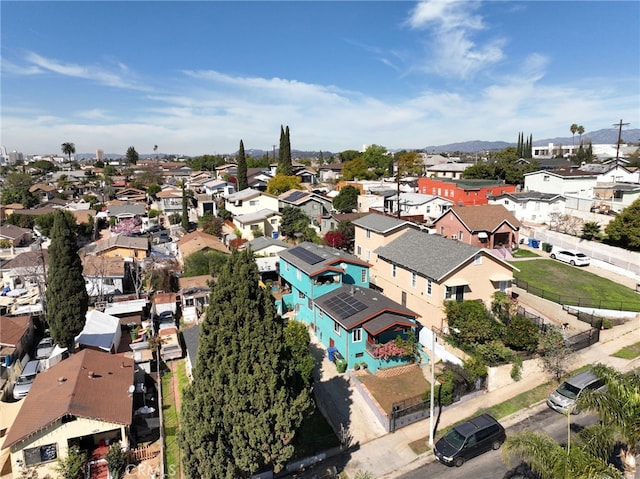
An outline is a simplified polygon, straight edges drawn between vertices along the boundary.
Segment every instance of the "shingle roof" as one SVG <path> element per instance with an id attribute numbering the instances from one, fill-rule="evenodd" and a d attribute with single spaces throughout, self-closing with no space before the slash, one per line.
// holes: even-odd
<path id="1" fill-rule="evenodd" d="M 245 200 L 253 198 L 261 195 L 262 193 L 261 191 L 250 188 L 246 188 L 246 189 L 236 192 L 232 194 L 227 196 L 227 201 L 232 202 L 240 200 Z"/>
<path id="2" fill-rule="evenodd" d="M 355 256 L 338 249 L 307 242 L 304 242 L 296 246 L 279 252 L 279 257 L 285 260 L 310 276 L 313 276 L 327 270 L 343 271 L 339 266 L 340 263 L 345 262 L 362 265 L 368 264 Z M 320 260 L 312 264 L 304 260 L 300 255 L 299 250 L 303 250 L 302 256 L 309 253 L 318 257 Z"/>
<path id="3" fill-rule="evenodd" d="M 494 231 L 507 221 L 514 229 L 518 229 L 521 225 L 520 221 L 501 204 L 486 204 L 484 205 L 462 206 L 454 206 L 435 221 L 436 225 L 442 216 L 443 217 L 449 214 L 455 214 L 460 220 L 471 232 L 482 231 Z"/>
<path id="4" fill-rule="evenodd" d="M 379 257 L 404 268 L 435 280 L 439 282 L 454 269 L 472 258 L 482 250 L 478 247 L 445 238 L 441 236 L 418 231 L 410 229 L 388 244 L 378 248 L 374 251 Z"/>
<path id="5" fill-rule="evenodd" d="M 208 234 L 201 231 L 194 231 L 183 236 L 177 243 L 178 248 L 180 251 L 183 258 L 185 258 L 198 251 L 206 249 L 211 249 L 225 253 L 229 253 L 228 249 L 220 239 L 213 235 Z"/>
<path id="6" fill-rule="evenodd" d="M 94 244 L 92 253 L 98 253 L 106 251 L 112 248 L 118 247 L 142 250 L 148 250 L 148 239 L 144 237 L 131 237 L 123 235 L 113 235 L 108 238 Z M 90 247 L 86 249 L 89 251 Z"/>
<path id="7" fill-rule="evenodd" d="M 353 220 L 352 224 L 380 233 L 385 233 L 402 228 L 413 226 L 410 222 L 384 215 L 373 213 L 366 216 Z"/>
<path id="8" fill-rule="evenodd" d="M 510 197 L 514 201 L 519 202 L 531 200 L 546 201 L 551 201 L 557 198 L 563 198 L 563 196 L 559 194 L 549 193 L 545 193 L 534 191 L 521 191 L 523 192 L 503 193 L 495 196 L 494 198 Z"/>
<path id="9" fill-rule="evenodd" d="M 132 359 L 93 350 L 85 349 L 37 375 L 28 395 L 5 439 L 4 447 L 9 447 L 49 426 L 66 416 L 79 417 L 125 425 L 131 425 L 133 400 L 128 388 L 133 385 L 134 363 Z"/>
<path id="10" fill-rule="evenodd" d="M 12 269 L 42 267 L 42 263 L 48 264 L 48 249 L 44 249 L 37 251 L 28 251 L 21 253 L 14 258 L 1 265 L 0 270 L 7 271 Z"/>
<path id="11" fill-rule="evenodd" d="M 20 341 L 26 331 L 31 320 L 31 316 L 20 316 L 10 317 L 2 316 L 0 319 L 0 345 L 15 347 Z"/>
<path id="12" fill-rule="evenodd" d="M 393 301 L 377 291 L 367 288 L 355 287 L 351 285 L 344 285 L 317 298 L 314 303 L 347 330 L 365 323 L 372 322 L 371 327 L 372 331 L 379 331 L 381 326 L 395 324 L 399 322 L 407 323 L 409 318 L 417 318 L 417 314 L 411 310 Z M 352 302 L 357 305 L 346 312 L 339 307 L 346 302 Z M 390 316 L 395 316 L 398 321 L 392 321 Z M 381 315 L 386 317 L 378 319 Z"/>
<path id="13" fill-rule="evenodd" d="M 233 221 L 238 221 L 239 223 L 246 224 L 254 223 L 259 221 L 263 221 L 273 216 L 281 214 L 279 212 L 269 209 L 261 209 L 261 210 L 254 212 L 236 216 Z"/>
<path id="14" fill-rule="evenodd" d="M 248 242 L 243 245 L 244 248 L 251 248 L 252 251 L 257 252 L 261 250 L 270 246 L 278 246 L 287 249 L 291 246 L 290 245 L 280 240 L 274 239 L 270 237 L 258 237 Z"/>
<path id="15" fill-rule="evenodd" d="M 22 228 L 14 225 L 8 224 L 3 224 L 0 228 L 0 236 L 7 238 L 15 239 L 19 238 L 28 233 L 32 233 L 31 229 Z"/>

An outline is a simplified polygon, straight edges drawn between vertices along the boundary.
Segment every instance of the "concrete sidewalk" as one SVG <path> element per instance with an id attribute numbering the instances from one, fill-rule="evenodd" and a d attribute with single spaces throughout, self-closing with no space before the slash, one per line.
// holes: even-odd
<path id="1" fill-rule="evenodd" d="M 419 456 L 410 449 L 409 444 L 423 438 L 427 443 L 429 434 L 430 420 L 426 419 L 397 431 L 360 445 L 357 451 L 353 451 L 344 471 L 353 479 L 358 471 L 369 471 L 378 478 L 392 479 L 434 460 L 431 450 Z M 513 384 L 490 393 L 486 393 L 469 400 L 463 401 L 443 410 L 438 427 L 441 430 L 465 418 L 473 416 L 481 409 L 498 404 L 550 380 L 542 373 L 530 375 Z M 625 371 L 640 367 L 640 357 L 630 361 L 610 356 L 623 347 L 640 341 L 640 319 L 636 319 L 639 327 L 634 331 L 607 343 L 598 343 L 578 353 L 572 366 L 574 368 L 589 364 L 601 363 Z M 504 425 L 508 426 L 546 406 L 545 402 L 541 402 L 501 420 Z"/>

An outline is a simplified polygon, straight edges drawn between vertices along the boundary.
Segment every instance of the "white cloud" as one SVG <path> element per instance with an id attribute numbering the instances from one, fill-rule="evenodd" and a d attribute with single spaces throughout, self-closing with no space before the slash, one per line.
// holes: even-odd
<path id="1" fill-rule="evenodd" d="M 478 44 L 472 40 L 473 34 L 487 28 L 481 16 L 474 13 L 479 8 L 479 3 L 470 1 L 428 0 L 418 4 L 412 11 L 407 23 L 411 28 L 425 31 L 428 36 L 426 43 L 429 57 L 421 68 L 427 71 L 432 71 L 444 76 L 454 76 L 460 78 L 468 78 L 474 76 L 477 72 L 488 68 L 501 61 L 504 57 L 503 49 L 506 42 L 501 38 L 497 38 L 487 41 L 483 44 Z"/>
<path id="2" fill-rule="evenodd" d="M 106 86 L 138 90 L 147 90 L 147 87 L 129 78 L 125 78 L 120 74 L 95 66 L 86 66 L 70 63 L 65 63 L 45 57 L 33 52 L 28 52 L 25 57 L 25 61 L 31 65 L 31 69 L 37 68 L 38 73 L 52 72 L 59 75 L 89 80 Z M 127 68 L 120 64 L 119 70 L 127 73 Z M 27 72 L 29 67 L 23 67 Z"/>

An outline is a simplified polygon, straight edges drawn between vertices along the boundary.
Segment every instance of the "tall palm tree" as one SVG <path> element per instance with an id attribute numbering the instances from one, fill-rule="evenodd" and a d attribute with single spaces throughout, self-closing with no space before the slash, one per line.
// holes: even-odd
<path id="1" fill-rule="evenodd" d="M 553 438 L 541 432 L 528 430 L 508 436 L 503 446 L 502 454 L 506 464 L 511 468 L 512 458 L 528 463 L 533 471 L 539 475 L 541 479 L 622 479 L 623 473 L 608 463 L 607 459 L 613 448 L 614 442 L 611 436 L 605 434 L 606 427 L 600 426 L 594 426 L 594 430 L 588 429 L 581 431 L 579 440 L 564 447 L 558 444 Z"/>
<path id="2" fill-rule="evenodd" d="M 570 130 L 572 134 L 572 144 L 574 144 L 574 140 L 575 134 L 578 130 L 578 125 L 574 123 L 570 126 Z"/>
<path id="3" fill-rule="evenodd" d="M 595 412 L 599 415 L 603 423 L 608 425 L 616 431 L 627 447 L 621 451 L 620 458 L 625 469 L 625 477 L 634 478 L 637 462 L 636 456 L 640 453 L 640 375 L 632 373 L 622 373 L 610 367 L 599 364 L 592 368 L 598 377 L 603 379 L 607 389 L 602 391 L 592 390 L 585 390 L 578 398 L 577 407 Z"/>
<path id="4" fill-rule="evenodd" d="M 69 162 L 71 162 L 71 155 L 76 153 L 76 151 L 74 143 L 70 142 L 64 142 L 66 143 L 62 143 L 61 148 L 63 153 L 67 155 L 68 155 Z"/>
<path id="5" fill-rule="evenodd" d="M 580 124 L 577 128 L 577 132 L 579 135 L 580 143 L 582 143 L 582 138 L 581 140 L 582 135 L 585 131 L 585 128 L 581 125 Z"/>

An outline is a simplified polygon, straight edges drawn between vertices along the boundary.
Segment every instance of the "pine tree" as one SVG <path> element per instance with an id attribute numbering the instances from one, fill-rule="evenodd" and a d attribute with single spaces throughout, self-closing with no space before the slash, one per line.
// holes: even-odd
<path id="1" fill-rule="evenodd" d="M 286 345 L 283 320 L 276 313 L 273 301 L 268 290 L 258 287 L 259 275 L 253 254 L 248 250 L 234 251 L 220 272 L 210 297 L 210 304 L 200 330 L 200 343 L 193 382 L 184 390 L 180 439 L 187 478 L 242 479 L 265 468 L 272 468 L 277 474 L 294 452 L 293 440 L 305 414 L 311 410 L 312 404 L 309 391 L 296 368 L 292 352 Z"/>
<path id="2" fill-rule="evenodd" d="M 237 161 L 237 186 L 238 192 L 248 188 L 247 167 L 244 145 L 242 140 L 240 140 L 239 151 Z"/>
<path id="3" fill-rule="evenodd" d="M 51 242 L 49 249 L 49 260 L 47 276 L 46 303 L 47 318 L 52 338 L 61 346 L 66 347 L 73 353 L 75 337 L 83 330 L 86 319 L 86 314 L 88 307 L 88 297 L 83 276 L 83 270 L 76 241 L 76 234 L 74 230 L 75 222 L 72 216 L 62 211 L 57 211 L 54 216 L 54 221 L 50 232 Z"/>
<path id="4" fill-rule="evenodd" d="M 288 126 L 286 126 L 285 135 L 285 153 L 283 158 L 284 162 L 285 169 L 284 173 L 289 176 L 293 174 L 292 163 L 291 149 L 290 140 L 290 131 Z"/>
<path id="5" fill-rule="evenodd" d="M 189 226 L 188 206 L 187 201 L 188 201 L 184 180 L 182 183 L 182 206 L 181 225 L 186 231 Z"/>
<path id="6" fill-rule="evenodd" d="M 283 167 L 284 169 L 284 147 L 285 139 L 284 128 L 281 124 L 281 126 L 278 155 L 278 165 L 276 171 L 277 174 L 284 174 Z"/>

